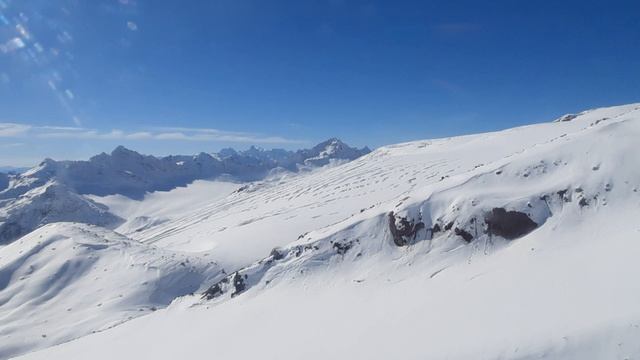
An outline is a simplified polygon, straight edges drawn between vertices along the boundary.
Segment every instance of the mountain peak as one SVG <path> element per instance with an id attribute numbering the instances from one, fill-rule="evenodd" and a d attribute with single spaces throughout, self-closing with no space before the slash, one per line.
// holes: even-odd
<path id="1" fill-rule="evenodd" d="M 123 155 L 138 154 L 138 153 L 123 146 L 124 145 L 120 145 L 116 147 L 111 153 L 112 156 Z"/>

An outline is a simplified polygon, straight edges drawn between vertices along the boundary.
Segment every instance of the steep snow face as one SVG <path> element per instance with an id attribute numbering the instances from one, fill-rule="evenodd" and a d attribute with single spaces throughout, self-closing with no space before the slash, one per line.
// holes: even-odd
<path id="1" fill-rule="evenodd" d="M 142 155 L 119 145 L 111 154 L 101 154 L 93 157 L 88 161 L 62 161 L 58 162 L 48 159 L 35 168 L 18 176 L 15 184 L 0 193 L 0 199 L 16 197 L 33 188 L 42 185 L 53 178 L 82 194 L 104 195 L 119 194 L 140 200 L 146 192 L 159 191 L 167 191 L 179 186 L 184 186 L 198 179 L 207 179 L 227 175 L 239 181 L 252 181 L 264 178 L 271 170 L 279 167 L 292 171 L 298 171 L 298 166 L 303 165 L 308 158 L 320 156 L 317 148 L 295 152 L 280 150 L 264 150 L 253 147 L 246 151 L 238 152 L 226 149 L 219 154 L 200 153 L 194 156 L 171 156 L 160 158 Z M 336 151 L 323 155 L 327 159 L 352 160 L 368 152 L 368 149 L 353 149 L 340 142 L 341 151 Z"/>
<path id="2" fill-rule="evenodd" d="M 127 320 L 153 311 L 170 303 L 175 297 L 198 291 L 201 284 L 214 280 L 220 269 L 215 263 L 204 258 L 171 252 L 144 245 L 102 228 L 82 224 L 58 223 L 45 226 L 0 250 L 0 358 L 5 359 L 12 356 L 57 344 L 114 326 Z"/>
<path id="3" fill-rule="evenodd" d="M 519 128 L 501 132 L 388 146 L 346 165 L 273 183 L 253 184 L 189 216 L 138 233 L 139 239 L 174 249 L 207 249 L 214 258 L 238 265 L 240 270 L 212 283 L 205 293 L 178 299 L 167 309 L 101 333 L 30 355 L 24 359 L 62 359 L 86 357 L 101 359 L 146 357 L 158 359 L 215 355 L 221 358 L 311 359 L 344 358 L 387 359 L 391 358 L 506 359 L 560 358 L 565 359 L 618 359 L 640 357 L 640 309 L 640 286 L 637 281 L 640 225 L 640 163 L 638 159 L 640 131 L 640 106 L 636 104 L 585 112 L 570 120 Z M 248 266 L 239 266 L 263 250 L 261 259 Z"/>
<path id="4" fill-rule="evenodd" d="M 28 233 L 45 224 L 66 221 L 74 221 L 103 226 L 114 226 L 122 222 L 120 218 L 108 212 L 107 208 L 71 191 L 66 187 L 53 180 L 41 186 L 33 189 L 13 200 L 0 200 L 0 244 L 7 243 L 16 239 Z"/>

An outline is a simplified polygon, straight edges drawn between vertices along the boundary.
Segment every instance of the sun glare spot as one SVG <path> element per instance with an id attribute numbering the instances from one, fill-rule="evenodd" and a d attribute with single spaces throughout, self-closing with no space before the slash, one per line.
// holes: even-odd
<path id="1" fill-rule="evenodd" d="M 127 27 L 132 31 L 137 31 L 138 29 L 138 27 L 136 23 L 131 21 L 128 21 L 127 23 Z"/>

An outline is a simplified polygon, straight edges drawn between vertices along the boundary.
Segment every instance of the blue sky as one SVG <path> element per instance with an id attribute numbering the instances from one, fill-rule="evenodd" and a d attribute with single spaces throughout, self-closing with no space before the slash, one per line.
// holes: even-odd
<path id="1" fill-rule="evenodd" d="M 589 108 L 640 101 L 640 3 L 636 1 L 472 1 L 246 0 L 173 1 L 157 0 L 0 0 L 0 165 L 31 165 L 45 157 L 77 159 L 114 148 L 119 144 L 150 154 L 187 153 L 216 150 L 229 146 L 244 148 L 254 144 L 265 147 L 300 148 L 336 136 L 353 145 L 374 147 L 389 143 L 486 131 L 550 120 L 560 115 Z"/>

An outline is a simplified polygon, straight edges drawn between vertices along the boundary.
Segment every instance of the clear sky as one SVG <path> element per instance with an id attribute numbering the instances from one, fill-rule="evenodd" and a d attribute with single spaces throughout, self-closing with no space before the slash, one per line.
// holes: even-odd
<path id="1" fill-rule="evenodd" d="M 265 147 L 300 148 L 336 135 L 352 145 L 376 147 L 388 143 L 485 131 L 550 120 L 563 114 L 596 107 L 640 101 L 640 1 L 488 1 L 230 0 L 0 0 L 0 165 L 31 165 L 45 157 L 78 159 L 122 145 L 150 154 L 187 153 L 216 150 L 229 146 L 244 148 L 254 144 Z"/>

